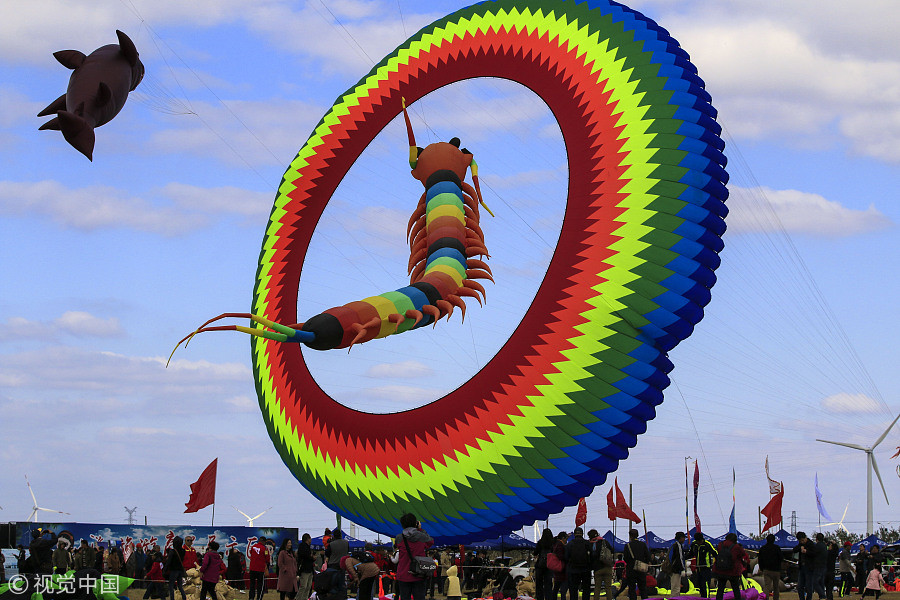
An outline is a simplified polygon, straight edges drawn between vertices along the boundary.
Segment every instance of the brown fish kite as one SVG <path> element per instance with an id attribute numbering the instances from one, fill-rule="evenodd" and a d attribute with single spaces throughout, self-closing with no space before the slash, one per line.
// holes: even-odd
<path id="1" fill-rule="evenodd" d="M 40 130 L 60 130 L 65 138 L 72 146 L 91 160 L 95 142 L 94 129 L 108 122 L 116 116 L 125 104 L 129 92 L 134 90 L 143 78 L 144 68 L 135 45 L 127 35 L 117 29 L 118 43 L 100 47 L 87 56 L 76 50 L 55 51 L 54 56 L 63 66 L 73 70 L 65 93 L 40 112 L 37 116 L 47 116 L 55 113 L 56 117 L 40 126 Z"/>

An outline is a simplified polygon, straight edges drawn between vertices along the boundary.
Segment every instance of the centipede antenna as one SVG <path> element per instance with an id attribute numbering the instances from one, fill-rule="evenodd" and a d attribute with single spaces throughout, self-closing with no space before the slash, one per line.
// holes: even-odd
<path id="1" fill-rule="evenodd" d="M 410 119 L 406 107 L 405 97 L 402 97 L 401 100 L 403 113 L 408 135 L 409 149 L 409 164 L 412 169 L 416 169 L 419 150 L 416 145 L 415 139 Z"/>
<path id="2" fill-rule="evenodd" d="M 478 198 L 479 204 L 487 210 L 489 214 L 493 217 L 495 217 L 494 213 L 493 213 L 483 200 L 483 196 L 480 188 L 478 176 L 478 167 L 476 162 L 473 156 L 470 166 L 474 187 L 476 191 Z"/>

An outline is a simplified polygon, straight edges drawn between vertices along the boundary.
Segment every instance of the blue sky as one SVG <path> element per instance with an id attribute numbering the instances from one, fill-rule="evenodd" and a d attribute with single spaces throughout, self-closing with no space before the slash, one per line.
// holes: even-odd
<path id="1" fill-rule="evenodd" d="M 316 533 L 334 518 L 291 477 L 270 444 L 256 403 L 247 340 L 237 334 L 210 334 L 179 350 L 166 371 L 164 362 L 176 341 L 212 315 L 248 309 L 263 230 L 283 171 L 333 100 L 419 27 L 464 5 L 458 2 L 223 0 L 106 0 L 97 2 L 38 0 L 22 5 L 0 5 L 0 357 L 0 406 L 5 436 L 0 448 L 0 520 L 23 520 L 32 508 L 23 475 L 28 474 L 41 505 L 68 511 L 78 521 L 119 522 L 126 503 L 155 524 L 207 524 L 209 514 L 182 515 L 189 485 L 212 458 L 219 456 L 218 523 L 242 522 L 233 505 L 252 515 L 274 506 L 257 524 L 298 526 Z M 723 262 L 706 318 L 672 356 L 677 369 L 658 416 L 617 474 L 621 486 L 633 483 L 636 508 L 646 510 L 650 528 L 667 537 L 684 526 L 684 456 L 700 458 L 700 516 L 711 532 L 724 529 L 731 507 L 731 468 L 736 469 L 738 527 L 755 531 L 757 508 L 768 500 L 763 464 L 768 454 L 773 477 L 786 482 L 785 519 L 795 509 L 801 529 L 818 524 L 812 479 L 817 471 L 828 510 L 855 531 L 865 527 L 865 466 L 863 453 L 817 444 L 816 437 L 870 445 L 900 410 L 896 349 L 900 206 L 900 43 L 892 30 L 900 9 L 890 0 L 850 8 L 845 2 L 792 0 L 764 7 L 750 0 L 657 0 L 632 4 L 666 27 L 690 53 L 716 103 L 727 137 L 733 191 Z M 482 222 L 495 275 L 484 310 L 471 303 L 467 318 L 340 353 L 307 353 L 318 381 L 339 401 L 363 410 L 390 412 L 426 403 L 462 383 L 498 349 L 529 305 L 558 237 L 567 181 L 565 151 L 553 117 L 534 94 L 505 80 L 478 80 L 444 88 L 411 107 L 419 144 L 458 135 L 477 156 L 487 201 L 498 217 Z M 422 189 L 407 173 L 405 131 L 395 119 L 350 171 L 323 216 L 300 281 L 300 321 L 324 308 L 401 286 L 407 256 L 402 231 Z M 67 145 L 58 132 L 38 131 L 37 113 L 65 90 L 69 73 L 51 55 L 69 47 L 87 52 L 114 41 L 117 27 L 133 38 L 148 72 L 116 120 L 98 129 L 93 164 Z M 900 482 L 890 457 L 900 438 L 895 429 L 875 453 L 890 499 L 900 502 Z M 589 500 L 589 524 L 605 529 L 605 484 Z M 884 521 L 892 516 L 876 483 L 875 518 Z M 553 529 L 571 527 L 573 510 L 550 518 Z"/>

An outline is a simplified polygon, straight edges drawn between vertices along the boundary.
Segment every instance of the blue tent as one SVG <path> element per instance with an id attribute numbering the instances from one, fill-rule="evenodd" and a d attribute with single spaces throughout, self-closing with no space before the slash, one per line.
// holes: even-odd
<path id="1" fill-rule="evenodd" d="M 871 550 L 872 546 L 877 544 L 882 550 L 889 543 L 879 538 L 875 533 L 858 542 L 852 545 L 851 550 L 852 553 L 856 553 L 859 552 L 860 546 L 861 544 L 865 544 L 867 550 Z"/>
<path id="2" fill-rule="evenodd" d="M 351 549 L 363 548 L 366 542 L 353 537 L 347 534 L 342 534 L 342 538 L 347 540 Z M 323 542 L 323 536 L 319 536 L 311 539 L 310 544 L 313 549 L 321 550 L 324 547 Z"/>
<path id="3" fill-rule="evenodd" d="M 625 547 L 626 541 L 619 538 L 614 535 L 611 530 L 608 530 L 602 537 L 606 539 L 610 543 L 613 548 L 615 552 L 623 552 Z"/>
<path id="4" fill-rule="evenodd" d="M 467 546 L 478 549 L 498 549 L 502 550 L 507 549 L 532 548 L 536 547 L 535 543 L 515 533 L 490 539 L 475 543 L 469 544 Z"/>
<path id="5" fill-rule="evenodd" d="M 674 542 L 674 540 L 664 540 L 651 531 L 648 531 L 646 535 L 640 536 L 640 539 L 646 542 L 649 549 L 658 549 L 669 548 Z"/>
<path id="6" fill-rule="evenodd" d="M 782 529 L 775 533 L 776 539 L 775 541 L 776 545 L 782 548 L 793 548 L 799 543 L 796 537 L 785 530 Z"/>

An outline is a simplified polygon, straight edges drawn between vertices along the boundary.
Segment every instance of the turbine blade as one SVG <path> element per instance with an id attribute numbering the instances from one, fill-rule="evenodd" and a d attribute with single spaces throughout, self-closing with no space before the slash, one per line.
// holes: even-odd
<path id="1" fill-rule="evenodd" d="M 35 507 L 29 516 L 26 520 L 26 522 L 30 522 L 32 519 L 36 517 L 37 509 Z M 36 523 L 36 518 L 35 521 Z"/>
<path id="2" fill-rule="evenodd" d="M 889 501 L 886 492 L 875 458 L 873 453 L 872 458 L 872 465 L 875 473 L 884 495 L 886 501 L 889 506 Z"/>
<path id="3" fill-rule="evenodd" d="M 256 520 L 270 510 L 273 507 L 270 507 L 268 508 L 254 517 L 253 516 L 253 520 Z"/>
<path id="4" fill-rule="evenodd" d="M 868 451 L 869 449 L 858 445 L 820 439 L 816 439 L 816 441 L 826 443 L 847 447 L 863 451 Z"/>
<path id="5" fill-rule="evenodd" d="M 872 447 L 872 450 L 879 445 L 885 438 L 890 431 L 900 418 L 900 413 L 891 423 L 885 431 L 880 436 Z"/>
<path id="6" fill-rule="evenodd" d="M 52 512 L 56 513 L 69 515 L 70 513 L 53 509 L 50 509 L 38 507 L 35 509 L 38 510 L 48 512 Z"/>
<path id="7" fill-rule="evenodd" d="M 26 475 L 25 474 L 26 484 L 32 497 L 35 508 L 37 505 L 35 496 Z"/>

